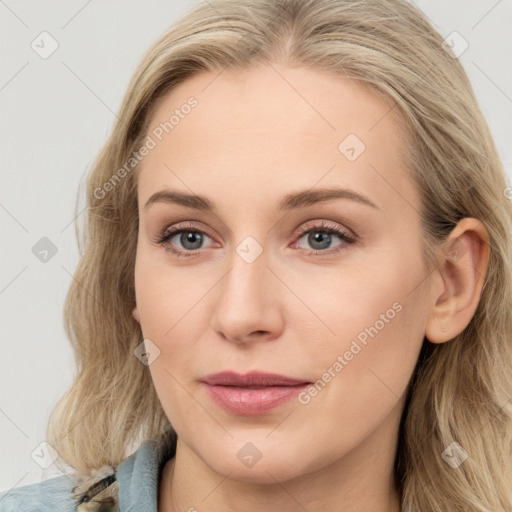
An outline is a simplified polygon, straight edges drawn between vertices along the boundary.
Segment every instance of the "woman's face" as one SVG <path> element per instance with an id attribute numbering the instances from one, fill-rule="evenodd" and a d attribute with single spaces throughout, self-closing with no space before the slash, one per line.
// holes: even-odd
<path id="1" fill-rule="evenodd" d="M 359 83 L 324 72 L 273 64 L 242 71 L 205 72 L 185 81 L 164 98 L 150 124 L 147 154 L 140 165 L 138 178 L 139 228 L 135 275 L 137 308 L 133 312 L 139 319 L 149 355 L 149 368 L 160 401 L 179 438 L 179 450 L 206 467 L 241 481 L 272 482 L 306 474 L 333 464 L 356 463 L 377 465 L 392 458 L 407 385 L 424 339 L 429 297 L 427 273 L 421 258 L 419 200 L 404 160 L 405 136 L 395 117 L 395 110 Z M 202 380 L 222 370 L 244 374 L 255 371 L 279 374 L 310 385 L 267 386 L 267 390 L 208 385 Z M 170 229 L 180 230 L 158 244 Z"/>

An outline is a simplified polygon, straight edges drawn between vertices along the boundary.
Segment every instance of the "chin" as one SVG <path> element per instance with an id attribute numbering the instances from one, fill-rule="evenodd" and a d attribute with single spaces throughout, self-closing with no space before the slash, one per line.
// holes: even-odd
<path id="1" fill-rule="evenodd" d="M 216 472 L 233 480 L 250 483 L 263 484 L 273 484 L 295 478 L 310 471 L 305 463 L 305 459 L 299 459 L 300 451 L 295 449 L 287 456 L 282 448 L 278 450 L 274 447 L 263 447 L 259 451 L 252 443 L 248 442 L 239 446 L 224 447 L 219 446 L 215 449 L 209 449 L 207 458 L 203 458 L 204 462 Z"/>
<path id="2" fill-rule="evenodd" d="M 287 481 L 302 475 L 300 470 L 290 464 L 285 468 L 282 467 L 282 462 L 278 463 L 273 463 L 273 461 L 267 461 L 267 463 L 260 461 L 257 465 L 251 468 L 244 468 L 237 464 L 221 464 L 219 468 L 217 464 L 212 469 L 226 477 L 229 475 L 229 479 L 241 482 L 264 485 Z"/>

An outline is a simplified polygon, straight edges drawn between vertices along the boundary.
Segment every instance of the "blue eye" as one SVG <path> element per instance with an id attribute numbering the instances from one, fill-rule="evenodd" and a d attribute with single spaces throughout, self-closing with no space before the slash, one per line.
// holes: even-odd
<path id="1" fill-rule="evenodd" d="M 357 241 L 357 237 L 350 235 L 341 228 L 333 224 L 327 224 L 323 223 L 320 225 L 308 224 L 301 227 L 297 236 L 296 234 L 297 243 L 307 235 L 307 243 L 311 245 L 314 249 L 310 250 L 306 249 L 307 253 L 313 255 L 329 255 L 346 249 L 348 245 L 355 243 Z M 185 257 L 196 256 L 203 247 L 205 237 L 211 240 L 211 237 L 202 230 L 197 228 L 193 223 L 187 226 L 179 225 L 166 229 L 155 241 L 159 245 L 163 246 L 166 251 L 178 257 L 185 256 Z M 343 242 L 334 248 L 334 250 L 330 248 L 333 238 L 332 234 Z M 178 241 L 182 248 L 175 248 Z M 172 244 L 173 238 L 178 240 Z M 298 248 L 305 249 L 299 246 Z"/>
<path id="2" fill-rule="evenodd" d="M 347 243 L 351 243 L 351 239 L 348 238 L 344 233 L 340 233 L 336 231 L 326 230 L 318 230 L 311 230 L 305 235 L 301 238 L 307 237 L 307 243 L 312 246 L 314 250 L 321 250 L 329 249 L 333 240 L 333 235 L 338 238 Z"/>
<path id="3" fill-rule="evenodd" d="M 346 246 L 354 243 L 357 241 L 356 237 L 352 236 L 336 225 L 328 224 L 324 224 L 323 221 L 321 225 L 308 224 L 301 228 L 298 237 L 298 241 L 305 237 L 309 245 L 313 247 L 313 250 L 308 253 L 316 255 L 321 254 L 332 254 L 340 251 L 346 248 Z M 333 250 L 325 250 L 329 249 L 333 238 L 332 235 L 340 239 L 343 243 Z"/>
<path id="4" fill-rule="evenodd" d="M 184 228 L 177 225 L 166 230 L 156 241 L 159 244 L 163 246 L 165 250 L 179 257 L 182 256 L 192 256 L 196 255 L 198 250 L 202 248 L 204 237 L 211 238 L 199 229 Z M 184 249 L 176 249 L 172 243 L 173 238 L 177 238 L 179 242 Z"/>
<path id="5" fill-rule="evenodd" d="M 170 239 L 175 238 L 179 235 L 179 241 L 182 246 L 183 247 L 188 250 L 195 250 L 199 249 L 202 244 L 205 235 L 201 232 L 191 231 L 179 231 Z"/>

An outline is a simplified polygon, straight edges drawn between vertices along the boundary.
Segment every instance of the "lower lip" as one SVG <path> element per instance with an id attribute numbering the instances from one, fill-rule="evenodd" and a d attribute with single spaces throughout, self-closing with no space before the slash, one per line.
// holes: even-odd
<path id="1" fill-rule="evenodd" d="M 292 399 L 305 389 L 309 384 L 296 385 L 290 386 L 276 386 L 256 389 L 242 388 L 230 386 L 214 385 L 203 383 L 214 402 L 229 412 L 240 415 L 255 415 L 265 413 Z"/>

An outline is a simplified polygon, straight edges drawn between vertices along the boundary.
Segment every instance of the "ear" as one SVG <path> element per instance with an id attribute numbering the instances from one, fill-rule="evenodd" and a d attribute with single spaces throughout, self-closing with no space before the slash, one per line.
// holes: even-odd
<path id="1" fill-rule="evenodd" d="M 463 219 L 455 226 L 441 250 L 438 265 L 431 281 L 431 306 L 426 327 L 425 337 L 432 343 L 442 343 L 453 338 L 465 329 L 474 315 L 478 305 L 489 261 L 489 237 L 486 227 L 477 219 L 468 217 Z"/>
<path id="2" fill-rule="evenodd" d="M 132 311 L 132 314 L 136 321 L 140 324 L 140 318 L 137 306 L 136 305 Z"/>

